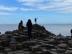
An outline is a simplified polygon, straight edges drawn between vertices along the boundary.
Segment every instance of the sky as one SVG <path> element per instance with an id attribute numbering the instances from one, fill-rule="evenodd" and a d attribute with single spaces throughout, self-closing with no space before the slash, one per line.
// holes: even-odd
<path id="1" fill-rule="evenodd" d="M 21 21 L 19 20 L 23 20 L 24 24 L 26 24 L 27 20 L 30 19 L 32 20 L 32 23 L 36 23 L 34 21 L 35 18 L 38 18 L 37 21 L 38 24 L 72 24 L 72 0 L 0 0 L 0 24 L 17 24 Z"/>

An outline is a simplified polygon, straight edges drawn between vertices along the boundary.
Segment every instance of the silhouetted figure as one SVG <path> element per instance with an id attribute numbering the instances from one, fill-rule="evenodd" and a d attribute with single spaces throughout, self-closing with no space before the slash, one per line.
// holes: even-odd
<path id="1" fill-rule="evenodd" d="M 1 31 L 0 33 L 1 35 Z"/>
<path id="2" fill-rule="evenodd" d="M 18 27 L 19 30 L 23 30 L 24 29 L 23 22 L 22 20 L 21 20 Z"/>
<path id="3" fill-rule="evenodd" d="M 29 19 L 26 25 L 28 30 L 29 42 L 31 38 L 32 40 L 32 33 L 31 35 L 32 29 L 32 23 L 30 19 Z"/>
<path id="4" fill-rule="evenodd" d="M 37 24 L 37 18 L 35 18 L 35 24 Z"/>
<path id="5" fill-rule="evenodd" d="M 72 28 L 70 32 L 71 32 L 71 38 L 72 36 Z"/>

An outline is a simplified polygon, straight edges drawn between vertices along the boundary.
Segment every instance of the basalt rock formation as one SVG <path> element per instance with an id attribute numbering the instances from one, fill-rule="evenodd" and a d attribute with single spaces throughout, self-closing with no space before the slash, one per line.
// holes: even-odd
<path id="1" fill-rule="evenodd" d="M 33 30 L 43 31 L 44 32 L 48 34 L 49 35 L 53 35 L 54 36 L 56 35 L 46 30 L 45 27 L 37 24 L 34 24 L 33 26 Z"/>
<path id="2" fill-rule="evenodd" d="M 67 37 L 61 36 L 54 36 L 56 35 L 46 30 L 43 26 L 36 24 L 33 25 L 32 35 L 32 39 L 30 42 L 28 39 L 28 35 L 26 26 L 23 30 L 16 30 L 10 31 L 6 31 L 5 34 L 0 35 L 0 54 L 2 53 L 7 54 L 72 54 L 72 40 L 70 36 L 65 36 Z"/>

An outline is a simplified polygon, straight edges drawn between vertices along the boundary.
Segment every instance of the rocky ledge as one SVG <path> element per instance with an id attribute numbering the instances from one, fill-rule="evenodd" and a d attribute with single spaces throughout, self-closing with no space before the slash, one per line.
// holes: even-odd
<path id="1" fill-rule="evenodd" d="M 32 40 L 30 41 L 28 40 L 28 36 L 27 29 L 25 26 L 24 30 L 20 30 L 6 31 L 5 34 L 0 35 L 0 54 L 72 54 L 72 38 L 69 36 L 63 37 L 65 36 L 57 36 L 54 34 L 48 31 L 43 27 L 45 26 L 41 26 L 37 24 L 35 24 L 33 25 L 32 36 Z"/>

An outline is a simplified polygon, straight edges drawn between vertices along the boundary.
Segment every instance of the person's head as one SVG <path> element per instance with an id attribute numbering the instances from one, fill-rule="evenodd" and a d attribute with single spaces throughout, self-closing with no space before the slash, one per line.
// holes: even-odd
<path id="1" fill-rule="evenodd" d="M 22 19 L 21 22 L 23 22 Z"/>
<path id="2" fill-rule="evenodd" d="M 31 23 L 31 20 L 29 18 L 28 21 L 29 22 Z"/>
<path id="3" fill-rule="evenodd" d="M 21 19 L 20 23 L 23 24 L 23 21 Z"/>

